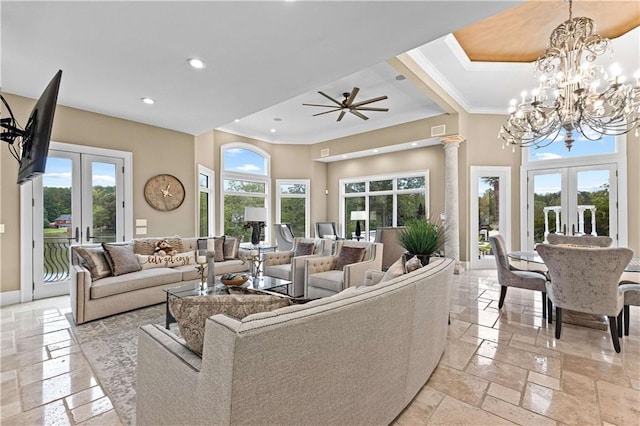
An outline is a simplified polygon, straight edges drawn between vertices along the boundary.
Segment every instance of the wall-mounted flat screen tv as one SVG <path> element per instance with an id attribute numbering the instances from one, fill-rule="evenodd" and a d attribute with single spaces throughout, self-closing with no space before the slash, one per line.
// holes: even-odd
<path id="1" fill-rule="evenodd" d="M 58 93 L 61 79 L 62 71 L 59 70 L 41 95 L 34 107 L 30 115 L 24 130 L 24 134 L 22 138 L 22 151 L 20 159 L 20 164 L 17 183 L 22 184 L 31 180 L 45 171 L 46 163 L 57 100 Z"/>

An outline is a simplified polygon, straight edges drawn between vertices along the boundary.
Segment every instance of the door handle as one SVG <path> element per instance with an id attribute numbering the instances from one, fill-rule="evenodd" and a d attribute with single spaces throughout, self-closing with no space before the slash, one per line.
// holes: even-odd
<path id="1" fill-rule="evenodd" d="M 92 240 L 93 238 L 90 234 L 90 228 L 91 227 L 87 226 L 86 237 L 86 241 L 89 242 L 90 242 L 91 238 Z"/>
<path id="2" fill-rule="evenodd" d="M 572 231 L 571 235 L 575 235 L 575 224 L 572 224 L 571 227 Z"/>
<path id="3" fill-rule="evenodd" d="M 567 235 L 567 226 L 565 223 L 563 226 L 563 230 L 562 234 L 565 235 Z"/>
<path id="4" fill-rule="evenodd" d="M 78 243 L 80 241 L 79 228 L 80 227 L 76 227 L 75 230 L 75 242 Z"/>

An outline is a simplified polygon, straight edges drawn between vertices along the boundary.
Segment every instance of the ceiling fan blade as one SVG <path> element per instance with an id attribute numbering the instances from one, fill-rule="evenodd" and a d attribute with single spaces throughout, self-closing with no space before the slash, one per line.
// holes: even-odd
<path id="1" fill-rule="evenodd" d="M 387 99 L 388 98 L 385 94 L 385 96 L 382 96 L 374 98 L 367 100 L 351 105 L 352 107 L 356 107 L 383 100 Z"/>
<path id="2" fill-rule="evenodd" d="M 358 87 L 354 87 L 352 91 L 348 97 L 345 101 L 345 106 L 350 106 L 353 102 L 356 96 L 360 89 Z"/>
<path id="3" fill-rule="evenodd" d="M 320 91 L 318 91 L 318 93 L 335 103 L 340 106 L 342 106 L 342 104 L 338 101 L 326 94 Z"/>
<path id="4" fill-rule="evenodd" d="M 369 120 L 367 119 L 369 118 L 355 110 L 351 109 L 350 112 L 355 115 L 359 117 L 364 120 Z"/>
<path id="5" fill-rule="evenodd" d="M 346 113 L 346 111 L 344 110 L 342 110 L 339 115 L 337 121 L 341 121 L 344 116 Z"/>
<path id="6" fill-rule="evenodd" d="M 354 107 L 354 109 L 366 111 L 373 111 L 388 112 L 389 110 L 388 108 L 384 108 L 366 107 Z"/>
<path id="7" fill-rule="evenodd" d="M 336 108 L 336 106 L 335 105 L 331 105 L 313 104 L 304 103 L 301 105 L 306 106 L 312 106 L 321 107 Z"/>
<path id="8" fill-rule="evenodd" d="M 339 111 L 342 109 L 340 108 L 337 108 L 330 110 L 314 114 L 313 115 L 313 116 L 317 116 L 334 112 Z"/>

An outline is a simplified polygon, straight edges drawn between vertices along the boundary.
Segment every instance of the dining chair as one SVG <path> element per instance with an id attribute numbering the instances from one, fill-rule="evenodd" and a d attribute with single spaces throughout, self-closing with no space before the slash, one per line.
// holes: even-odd
<path id="1" fill-rule="evenodd" d="M 590 235 L 574 236 L 570 236 L 552 233 L 547 235 L 547 239 L 548 243 L 553 245 L 564 244 L 568 244 L 584 246 L 601 247 L 610 247 L 613 241 L 611 237 L 607 236 L 594 236 Z"/>
<path id="2" fill-rule="evenodd" d="M 327 238 L 337 240 L 343 239 L 342 237 L 337 235 L 336 225 L 335 222 L 316 222 L 315 224 L 316 238 Z"/>
<path id="3" fill-rule="evenodd" d="M 623 272 L 619 284 L 625 292 L 624 295 L 623 318 L 624 326 L 624 335 L 629 336 L 630 318 L 630 306 L 640 306 L 640 272 Z"/>
<path id="4" fill-rule="evenodd" d="M 292 231 L 290 223 L 281 223 L 279 224 L 274 224 L 274 232 L 276 239 L 276 244 L 279 251 L 288 251 L 292 250 L 293 246 L 294 238 L 295 237 Z"/>
<path id="5" fill-rule="evenodd" d="M 514 287 L 536 291 L 540 291 L 542 295 L 542 314 L 544 319 L 551 314 L 547 312 L 546 277 L 543 272 L 535 271 L 527 271 L 516 268 L 510 264 L 507 256 L 506 245 L 504 239 L 501 235 L 489 236 L 491 247 L 496 263 L 498 276 L 498 280 L 501 286 L 501 292 L 498 307 L 502 308 L 505 300 L 508 287 Z"/>
<path id="6" fill-rule="evenodd" d="M 626 248 L 581 247 L 545 244 L 538 244 L 536 250 L 547 266 L 550 279 L 546 287 L 548 297 L 555 306 L 556 318 L 555 337 L 560 340 L 562 323 L 562 311 L 565 309 L 592 314 L 607 315 L 612 339 L 615 351 L 619 353 L 625 288 L 618 285 L 621 275 L 633 256 L 633 250 Z"/>

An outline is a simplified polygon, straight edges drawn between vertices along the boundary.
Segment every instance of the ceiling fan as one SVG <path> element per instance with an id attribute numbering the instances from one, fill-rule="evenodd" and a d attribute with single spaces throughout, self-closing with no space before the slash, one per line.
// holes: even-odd
<path id="1" fill-rule="evenodd" d="M 364 106 L 372 103 L 387 99 L 386 95 L 355 103 L 353 103 L 356 96 L 360 89 L 355 86 L 351 92 L 343 92 L 344 100 L 340 102 L 332 97 L 320 91 L 317 92 L 337 105 L 308 104 L 303 102 L 303 106 L 313 106 L 331 108 L 330 110 L 318 113 L 312 116 L 316 116 L 330 113 L 340 111 L 337 121 L 341 121 L 345 114 L 349 112 L 364 120 L 368 120 L 368 117 L 358 111 L 372 111 L 387 112 L 389 108 L 378 108 Z"/>

